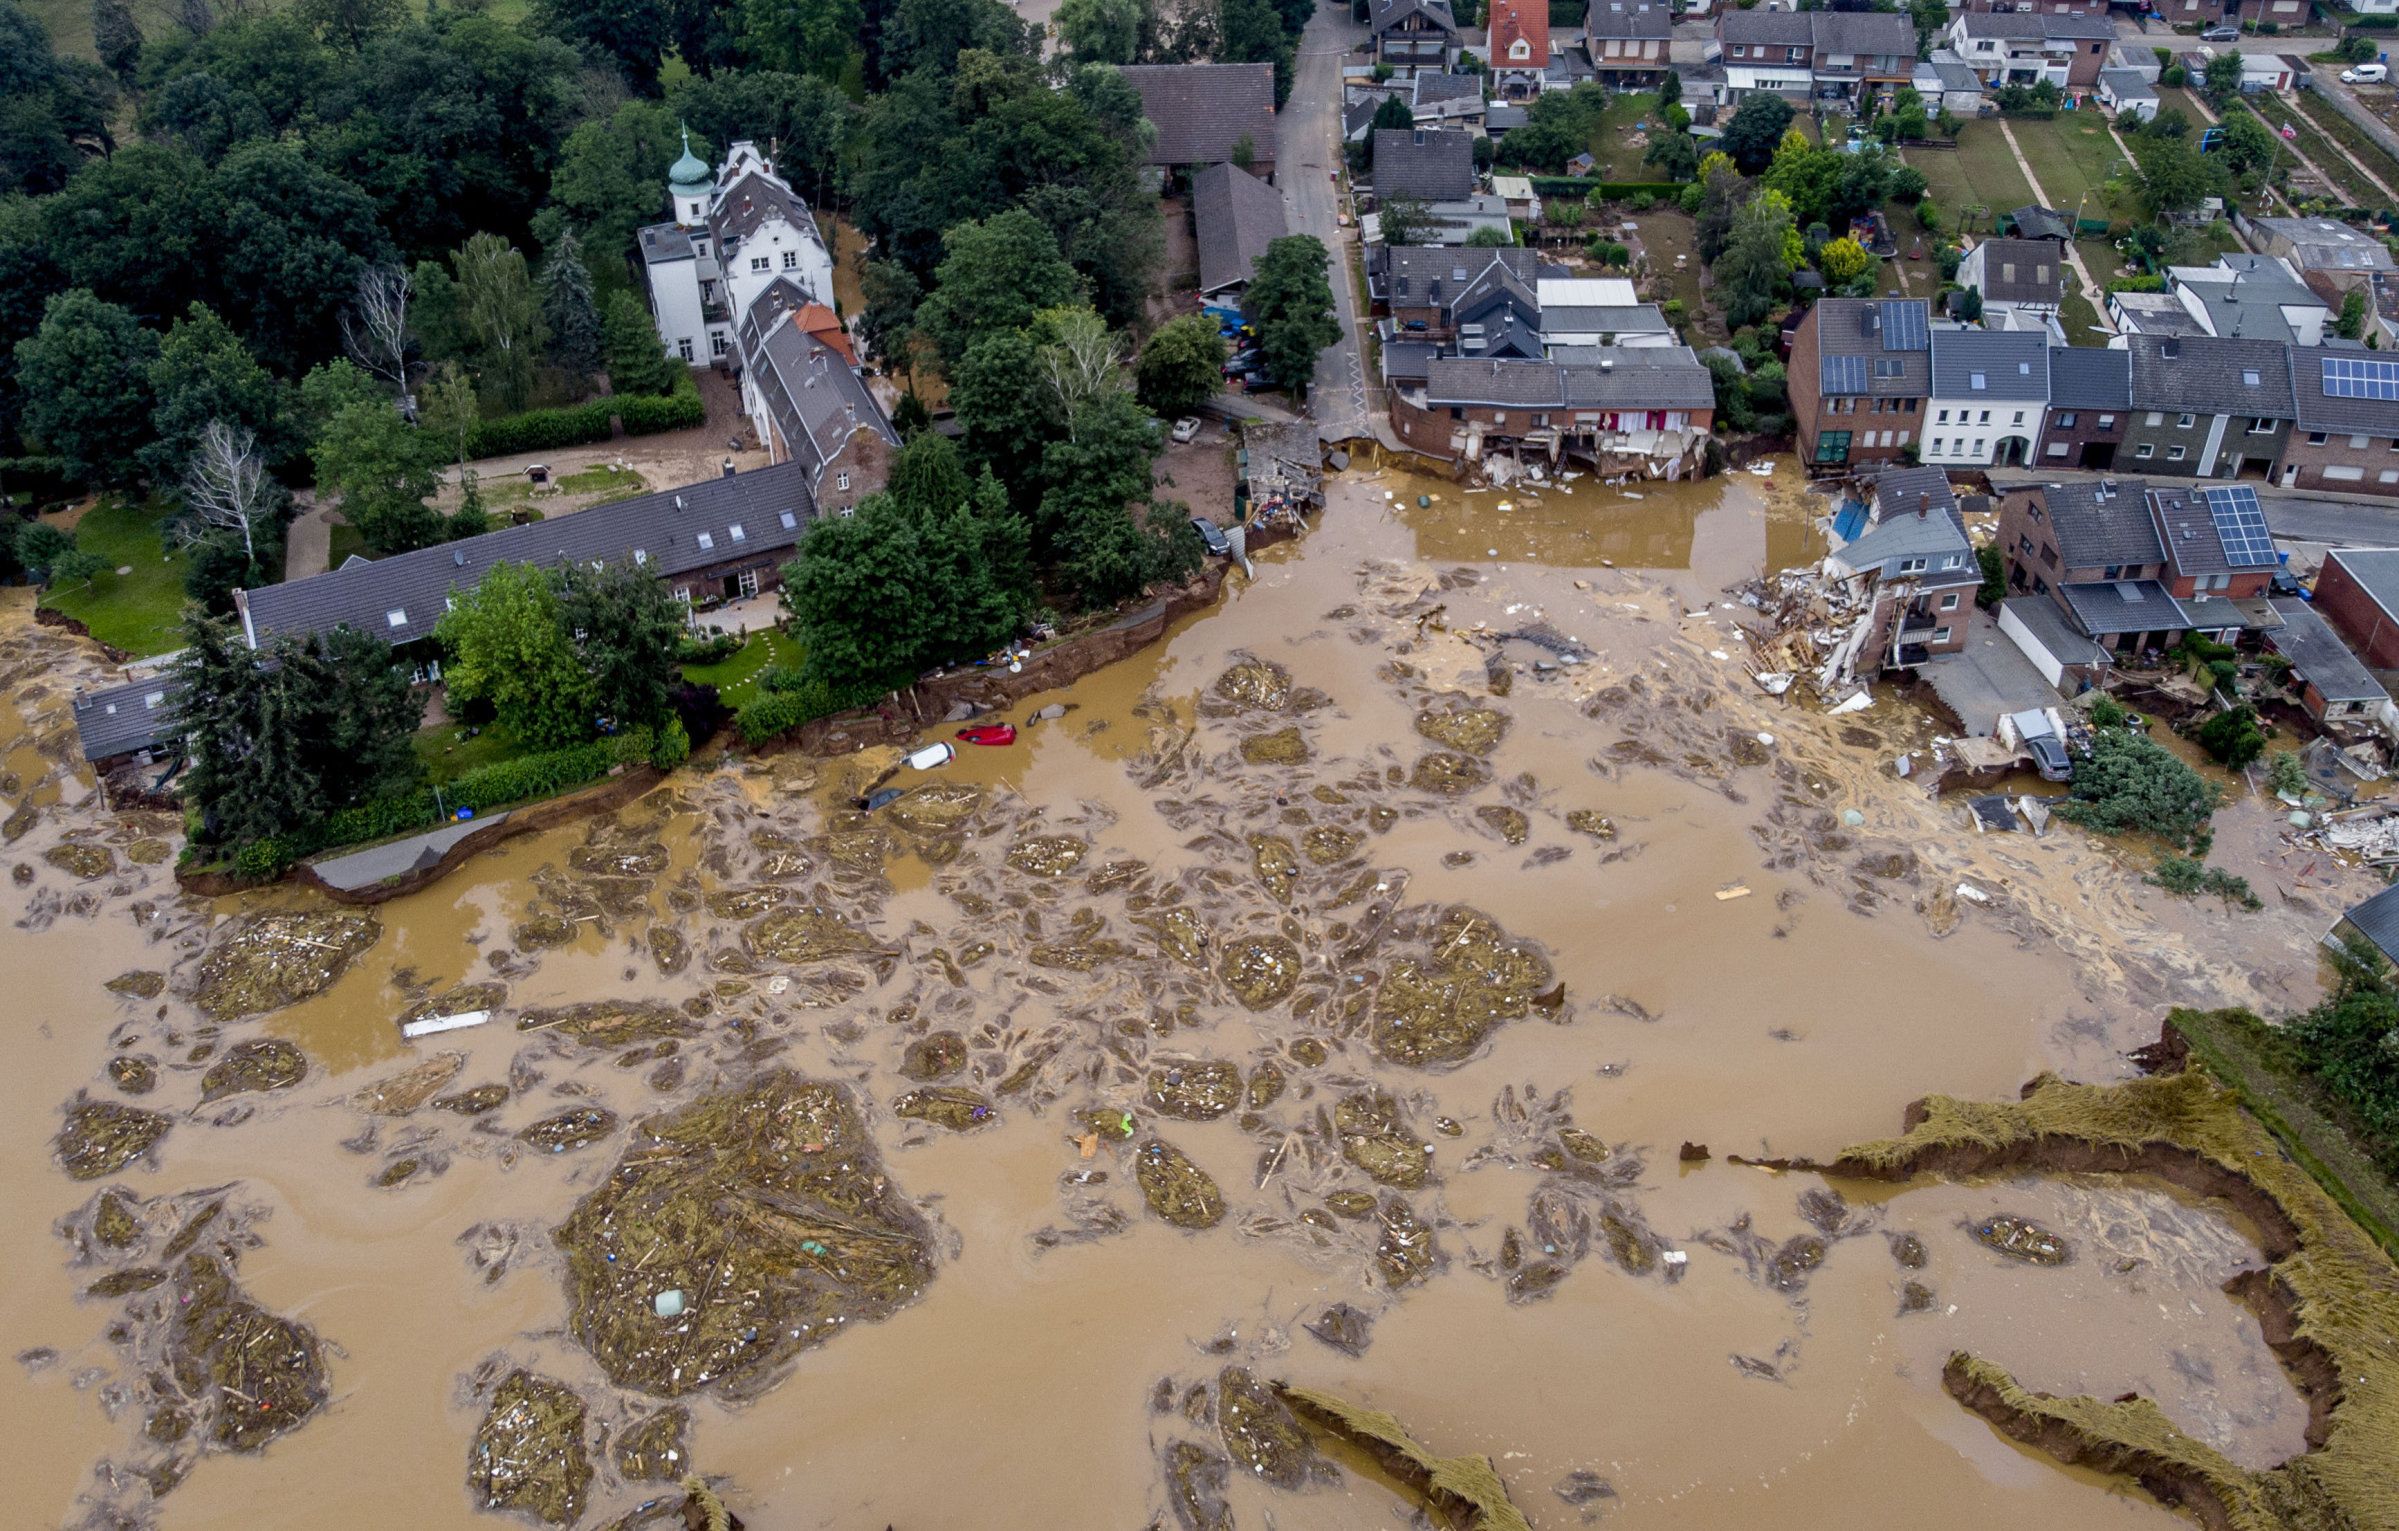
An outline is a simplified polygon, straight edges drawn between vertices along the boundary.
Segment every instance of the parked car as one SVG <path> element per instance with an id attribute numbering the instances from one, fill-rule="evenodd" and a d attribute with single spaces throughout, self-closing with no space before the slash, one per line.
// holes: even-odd
<path id="1" fill-rule="evenodd" d="M 1195 439 L 1201 427 L 1201 421 L 1198 417 L 1186 416 L 1176 421 L 1171 432 L 1172 440 L 1177 443 L 1189 443 Z"/>
<path id="2" fill-rule="evenodd" d="M 2389 76 L 2388 66 L 2381 63 L 2367 63 L 2342 71 L 2340 78 L 2344 84 L 2385 83 Z"/>
<path id="3" fill-rule="evenodd" d="M 1208 517 L 1194 516 L 1190 523 L 1202 540 L 1208 553 L 1215 556 L 1224 556 L 1230 553 L 1230 543 L 1223 531 Z"/>
<path id="4" fill-rule="evenodd" d="M 2239 40 L 2241 34 L 2238 26 L 2224 25 L 2206 29 L 2200 35 L 2202 40 L 2210 43 L 2235 42 Z"/>

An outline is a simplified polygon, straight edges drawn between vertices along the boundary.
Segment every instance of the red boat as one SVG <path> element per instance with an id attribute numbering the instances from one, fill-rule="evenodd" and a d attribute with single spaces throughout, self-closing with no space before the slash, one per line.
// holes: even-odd
<path id="1" fill-rule="evenodd" d="M 1016 729 L 1012 724 L 975 725 L 958 730 L 956 738 L 971 744 L 986 746 L 1003 746 L 1013 744 L 1016 739 Z"/>

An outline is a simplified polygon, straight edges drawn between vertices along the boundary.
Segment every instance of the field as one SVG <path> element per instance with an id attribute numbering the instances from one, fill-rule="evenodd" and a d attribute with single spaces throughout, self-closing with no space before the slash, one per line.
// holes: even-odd
<path id="1" fill-rule="evenodd" d="M 1995 123 L 1975 123 L 1964 126 L 1955 149 L 1906 148 L 1902 157 L 1926 176 L 1930 198 L 1941 209 L 1944 231 L 1989 233 L 1995 218 L 2035 200 Z M 1968 222 L 1965 214 L 1970 208 L 1983 210 Z"/>
<path id="2" fill-rule="evenodd" d="M 2373 200 L 2358 205 L 2381 207 L 2391 201 L 2356 172 L 2361 165 L 2394 190 L 2399 190 L 2399 162 L 2334 109 L 2311 92 L 2301 91 L 2288 98 L 2294 125 L 2302 129 L 2301 143 L 2313 157 L 2317 152 L 2314 143 L 2324 143 L 2326 154 L 2346 167 L 2348 176 L 2372 196 Z M 2329 172 L 2338 174 L 2324 158 L 2318 160 Z"/>
<path id="3" fill-rule="evenodd" d="M 161 542 L 157 507 L 107 498 L 86 513 L 74 528 L 78 547 L 99 557 L 108 567 L 86 584 L 68 584 L 45 593 L 40 604 L 84 622 L 95 639 L 138 656 L 164 654 L 179 648 L 185 558 L 181 550 L 168 551 Z"/>
<path id="4" fill-rule="evenodd" d="M 412 745 L 425 767 L 428 781 L 439 787 L 471 771 L 527 753 L 507 729 L 491 723 L 474 730 L 454 722 L 423 729 L 413 736 Z"/>

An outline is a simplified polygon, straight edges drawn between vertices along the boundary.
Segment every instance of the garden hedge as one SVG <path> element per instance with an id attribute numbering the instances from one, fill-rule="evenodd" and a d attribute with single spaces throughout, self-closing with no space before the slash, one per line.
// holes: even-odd
<path id="1" fill-rule="evenodd" d="M 679 375 L 671 392 L 665 395 L 629 394 L 604 397 L 578 405 L 531 410 L 503 418 L 479 422 L 469 436 L 468 453 L 471 458 L 521 455 L 610 440 L 619 422 L 628 437 L 696 427 L 704 421 L 705 409 L 696 382 L 687 370 Z"/>

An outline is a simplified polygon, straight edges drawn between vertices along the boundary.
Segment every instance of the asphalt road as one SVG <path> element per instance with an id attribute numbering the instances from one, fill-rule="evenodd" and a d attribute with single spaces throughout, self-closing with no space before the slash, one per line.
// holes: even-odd
<path id="1" fill-rule="evenodd" d="M 1358 331 L 1359 319 L 1352 269 L 1354 231 L 1341 228 L 1338 213 L 1342 198 L 1339 182 L 1340 61 L 1362 37 L 1365 30 L 1351 20 L 1348 10 L 1320 6 L 1302 33 L 1291 96 L 1278 116 L 1276 175 L 1285 196 L 1291 232 L 1317 236 L 1333 256 L 1329 276 L 1343 338 L 1320 354 L 1308 408 L 1329 441 L 1369 435 L 1371 405 Z"/>
<path id="2" fill-rule="evenodd" d="M 2355 547 L 2399 547 L 2399 504 L 2369 505 L 2311 499 L 2282 499 L 2260 494 L 2270 530 L 2278 539 Z"/>

